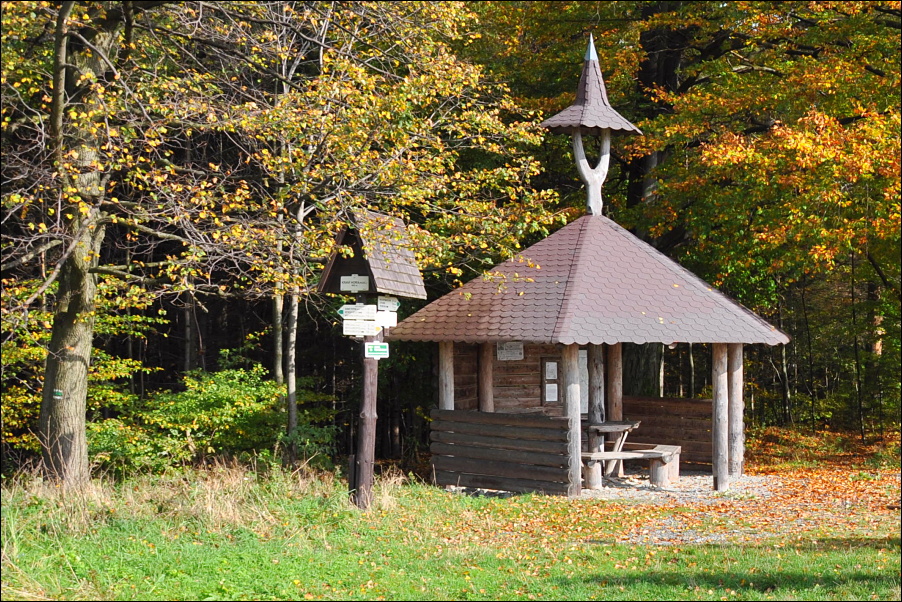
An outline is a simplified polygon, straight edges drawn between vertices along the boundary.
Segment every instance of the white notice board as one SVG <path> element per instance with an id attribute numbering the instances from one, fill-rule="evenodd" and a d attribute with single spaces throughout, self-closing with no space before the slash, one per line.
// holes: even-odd
<path id="1" fill-rule="evenodd" d="M 524 357 L 523 342 L 509 342 L 503 343 L 499 342 L 497 345 L 497 360 L 502 361 L 513 361 L 522 360 Z"/>

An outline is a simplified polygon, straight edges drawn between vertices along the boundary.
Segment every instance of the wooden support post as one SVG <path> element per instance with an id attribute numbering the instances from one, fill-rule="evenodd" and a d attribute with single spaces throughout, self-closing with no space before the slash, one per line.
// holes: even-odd
<path id="1" fill-rule="evenodd" d="M 494 343 L 481 343 L 479 348 L 478 367 L 478 400 L 479 410 L 483 412 L 494 412 L 493 387 Z"/>
<path id="2" fill-rule="evenodd" d="M 568 420 L 568 440 L 569 474 L 568 497 L 574 497 L 579 496 L 581 492 L 581 420 L 580 405 L 581 401 L 579 369 L 579 347 L 576 343 L 564 347 L 562 351 L 562 378 L 565 414 Z"/>
<path id="3" fill-rule="evenodd" d="M 353 503 L 363 510 L 367 510 L 372 500 L 372 491 L 374 476 L 374 463 L 377 414 L 378 359 L 363 357 L 363 381 L 357 452 L 355 456 L 354 482 L 351 483 L 351 498 Z M 383 340 L 382 333 L 376 336 L 369 336 L 364 338 L 364 349 L 366 344 Z"/>
<path id="4" fill-rule="evenodd" d="M 617 342 L 616 344 L 607 346 L 607 377 L 606 381 L 607 413 L 606 421 L 623 421 L 623 377 L 622 344 Z M 624 473 L 622 460 L 613 461 L 613 469 L 606 472 L 622 477 Z"/>
<path id="5" fill-rule="evenodd" d="M 622 404 L 623 394 L 623 379 L 622 344 L 618 343 L 613 345 L 608 345 L 607 370 L 607 420 L 614 421 L 619 421 L 623 420 L 623 408 Z"/>
<path id="6" fill-rule="evenodd" d="M 588 412 L 587 417 L 590 424 L 603 422 L 605 418 L 604 397 L 604 358 L 602 345 L 589 345 L 588 352 Z M 590 489 L 598 489 L 603 486 L 602 475 L 602 461 L 589 461 L 584 471 L 586 487 Z M 604 451 L 604 436 L 590 429 L 587 435 L 588 452 L 597 452 Z"/>
<path id="7" fill-rule="evenodd" d="M 439 343 L 439 409 L 448 410 L 454 410 L 454 343 L 450 341 L 443 341 Z"/>
<path id="8" fill-rule="evenodd" d="M 712 424 L 712 464 L 714 489 L 718 491 L 728 490 L 729 484 L 728 457 L 728 345 L 721 343 L 714 343 L 712 347 L 713 356 L 712 361 L 713 405 Z"/>
<path id="9" fill-rule="evenodd" d="M 743 344 L 728 344 L 728 471 L 731 479 L 735 479 L 741 476 L 744 470 L 744 422 L 743 418 L 744 410 L 743 385 Z"/>

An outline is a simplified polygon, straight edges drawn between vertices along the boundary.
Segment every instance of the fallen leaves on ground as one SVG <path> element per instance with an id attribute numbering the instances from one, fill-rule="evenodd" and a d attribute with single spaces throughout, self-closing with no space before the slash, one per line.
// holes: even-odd
<path id="1" fill-rule="evenodd" d="M 900 471 L 896 468 L 860 468 L 871 449 L 854 447 L 833 453 L 820 452 L 820 464 L 816 467 L 790 466 L 760 452 L 747 469 L 748 475 L 765 476 L 767 495 L 731 496 L 729 492 L 697 501 L 670 500 L 655 504 L 624 500 L 569 499 L 550 496 L 529 496 L 497 499 L 459 521 L 447 522 L 442 535 L 449 544 L 477 545 L 504 542 L 531 543 L 540 548 L 566 540 L 574 542 L 672 544 L 710 543 L 761 543 L 791 532 L 796 540 L 814 543 L 841 537 L 884 537 L 899 530 Z M 785 445 L 798 444 L 790 439 Z"/>

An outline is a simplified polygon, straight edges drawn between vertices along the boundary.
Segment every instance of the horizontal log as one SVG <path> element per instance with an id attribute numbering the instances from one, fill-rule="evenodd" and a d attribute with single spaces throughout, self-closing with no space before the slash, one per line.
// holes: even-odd
<path id="1" fill-rule="evenodd" d="M 709 410 L 702 411 L 697 408 L 689 408 L 684 411 L 670 411 L 674 408 L 631 407 L 625 409 L 629 411 L 628 417 L 638 419 L 639 416 L 644 416 L 649 418 L 670 419 L 675 419 L 695 421 L 709 421 L 713 413 Z"/>
<path id="2" fill-rule="evenodd" d="M 542 410 L 541 400 L 537 398 L 502 398 L 497 399 L 496 408 L 497 412 L 528 410 L 532 409 L 539 410 Z"/>
<path id="3" fill-rule="evenodd" d="M 667 403 L 647 401 L 648 402 L 637 402 L 625 400 L 623 406 L 625 415 L 632 417 L 633 414 L 657 415 L 672 416 L 689 416 L 698 417 L 711 416 L 712 412 L 712 406 L 710 403 L 700 404 L 693 403 L 689 404 L 685 403 Z"/>
<path id="4" fill-rule="evenodd" d="M 540 399 L 541 395 L 541 386 L 537 384 L 535 385 L 511 386 L 494 386 L 494 395 L 496 399 L 526 398 L 535 399 Z"/>
<path id="5" fill-rule="evenodd" d="M 679 432 L 688 430 L 693 432 L 706 433 L 711 433 L 711 420 L 695 420 L 673 416 L 668 421 L 668 416 L 643 416 L 640 414 L 630 414 L 630 418 L 635 417 L 636 421 L 642 422 L 642 431 L 658 431 L 665 432 L 670 431 Z"/>
<path id="6" fill-rule="evenodd" d="M 645 433 L 641 436 L 631 437 L 628 439 L 638 443 L 653 443 L 657 444 L 663 442 L 666 444 L 679 445 L 689 448 L 698 449 L 704 449 L 711 446 L 712 442 L 710 434 L 702 437 L 696 437 L 686 434 Z"/>
<path id="7" fill-rule="evenodd" d="M 695 433 L 707 433 L 710 439 L 711 425 L 711 421 L 705 421 L 691 420 L 675 418 L 671 421 L 657 417 L 658 418 L 641 419 L 642 427 L 640 430 L 647 432 L 680 432 L 687 431 Z"/>
<path id="8" fill-rule="evenodd" d="M 432 430 L 431 435 L 431 441 L 437 442 L 474 447 L 494 448 L 515 451 L 524 451 L 563 455 L 567 453 L 568 447 L 566 441 L 541 441 L 497 438 L 493 436 L 483 436 L 459 433 L 440 432 Z"/>
<path id="9" fill-rule="evenodd" d="M 659 443 L 664 442 L 668 445 L 678 445 L 692 449 L 706 449 L 711 446 L 711 435 L 700 438 L 691 438 L 684 436 L 682 437 L 678 435 L 670 436 L 656 436 L 661 434 L 652 433 L 644 434 L 640 437 L 631 437 L 627 440 L 639 443 Z"/>
<path id="10" fill-rule="evenodd" d="M 710 421 L 712 414 L 711 410 L 705 411 L 700 411 L 696 408 L 690 408 L 684 411 L 671 411 L 673 408 L 646 408 L 624 407 L 624 418 L 641 420 L 646 418 L 650 419 L 652 418 L 697 421 Z"/>
<path id="11" fill-rule="evenodd" d="M 676 441 L 693 442 L 701 444 L 710 444 L 712 440 L 710 431 L 666 429 L 657 430 L 651 429 L 646 430 L 640 429 L 641 433 L 637 430 L 632 433 L 629 438 L 638 442 L 665 442 L 669 444 L 680 444 Z"/>
<path id="12" fill-rule="evenodd" d="M 498 438 L 521 439 L 545 441 L 562 441 L 567 440 L 567 432 L 563 430 L 535 427 L 520 427 L 484 424 L 444 421 L 433 421 L 432 430 L 446 431 L 485 436 L 493 436 Z"/>
<path id="13" fill-rule="evenodd" d="M 478 424 L 486 424 L 544 428 L 567 431 L 568 423 L 566 419 L 545 416 L 541 414 L 519 413 L 506 413 L 496 412 L 492 413 L 480 412 L 463 412 L 452 410 L 445 410 L 433 409 L 429 416 L 436 422 L 450 421 L 455 422 L 464 422 Z"/>
<path id="14" fill-rule="evenodd" d="M 540 361 L 537 359 L 527 359 L 515 362 L 507 361 L 496 361 L 494 365 L 495 374 L 502 375 L 514 375 L 518 374 L 522 375 L 539 374 L 540 370 Z"/>
<path id="15" fill-rule="evenodd" d="M 547 428 L 519 426 L 503 426 L 495 424 L 477 424 L 469 422 L 452 422 L 443 420 L 431 423 L 433 430 L 457 433 L 465 433 L 469 435 L 482 435 L 488 437 L 495 437 L 513 439 L 529 439 L 535 441 L 565 441 L 567 437 L 567 431 Z"/>
<path id="16" fill-rule="evenodd" d="M 431 453 L 436 456 L 440 455 L 483 460 L 511 462 L 539 466 L 548 466 L 558 468 L 567 468 L 569 465 L 567 456 L 562 454 L 553 454 L 529 451 L 520 451 L 455 444 L 450 444 L 439 442 L 433 442 L 430 447 Z"/>
<path id="17" fill-rule="evenodd" d="M 653 403 L 678 404 L 695 405 L 701 407 L 710 407 L 713 403 L 712 399 L 698 398 L 662 398 L 638 396 L 623 396 L 624 403 Z"/>
<path id="18" fill-rule="evenodd" d="M 569 476 L 568 470 L 544 466 L 536 466 L 511 462 L 481 460 L 443 456 L 432 456 L 432 465 L 435 470 L 503 477 L 507 478 L 534 479 L 545 481 L 567 483 Z"/>
<path id="19" fill-rule="evenodd" d="M 556 482 L 548 482 L 530 479 L 513 479 L 481 475 L 464 474 L 437 470 L 434 473 L 436 484 L 444 486 L 454 486 L 480 488 L 521 493 L 529 493 L 533 492 L 557 495 L 568 495 L 568 485 Z"/>
<path id="20" fill-rule="evenodd" d="M 541 383 L 541 379 L 539 373 L 532 374 L 494 375 L 493 382 L 495 387 L 504 387 L 528 385 L 539 386 Z"/>
<path id="21" fill-rule="evenodd" d="M 687 408 L 662 407 L 646 406 L 629 406 L 624 404 L 623 409 L 623 414 L 624 418 L 634 418 L 638 420 L 644 417 L 676 418 L 686 420 L 711 420 L 711 410 L 693 407 Z"/>

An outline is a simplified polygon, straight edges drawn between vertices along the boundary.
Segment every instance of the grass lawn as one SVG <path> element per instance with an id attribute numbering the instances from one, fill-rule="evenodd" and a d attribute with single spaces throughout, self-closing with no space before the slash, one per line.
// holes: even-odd
<path id="1" fill-rule="evenodd" d="M 7 482 L 2 489 L 2 599 L 201 600 L 234 599 L 549 599 L 900 600 L 899 457 L 879 466 L 856 453 L 839 453 L 816 466 L 800 465 L 769 451 L 756 457 L 749 470 L 780 481 L 779 494 L 766 499 L 724 499 L 695 504 L 653 504 L 522 495 L 506 498 L 465 496 L 446 492 L 391 471 L 379 478 L 373 509 L 364 514 L 348 503 L 344 483 L 329 473 L 253 472 L 239 465 L 136 478 L 115 484 L 98 481 L 77 495 L 64 497 L 56 490 L 31 478 Z M 665 522 L 673 529 L 719 534 L 718 544 L 694 545 L 659 540 L 655 545 L 629 543 Z"/>

